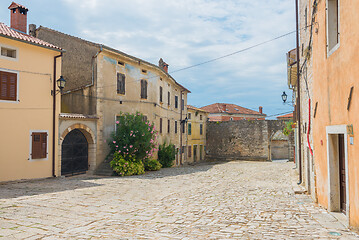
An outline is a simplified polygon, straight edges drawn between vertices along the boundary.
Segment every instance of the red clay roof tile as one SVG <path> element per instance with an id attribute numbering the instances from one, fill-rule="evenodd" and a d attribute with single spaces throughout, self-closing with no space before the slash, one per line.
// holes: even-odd
<path id="1" fill-rule="evenodd" d="M 61 48 L 49 43 L 42 40 L 26 34 L 15 30 L 0 22 L 0 36 L 8 37 L 17 40 L 28 42 L 32 44 L 38 45 L 41 46 L 48 48 L 51 48 L 62 51 L 64 49 L 61 49 Z"/>

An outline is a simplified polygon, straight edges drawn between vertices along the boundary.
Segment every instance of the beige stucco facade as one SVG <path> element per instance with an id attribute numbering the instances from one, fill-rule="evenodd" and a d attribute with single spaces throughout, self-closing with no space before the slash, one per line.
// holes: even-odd
<path id="1" fill-rule="evenodd" d="M 188 120 L 187 125 L 187 146 L 186 163 L 192 163 L 196 162 L 203 161 L 205 157 L 206 145 L 206 133 L 207 129 L 208 112 L 198 108 L 191 106 L 187 106 L 187 112 L 188 110 L 187 117 Z"/>
<path id="2" fill-rule="evenodd" d="M 55 149 L 52 148 L 53 124 L 53 98 L 51 91 L 53 88 L 54 57 L 60 55 L 59 51 L 43 47 L 26 42 L 0 36 L 0 46 L 16 50 L 16 58 L 11 58 L 0 55 L 0 71 L 15 73 L 17 76 L 17 92 L 16 101 L 8 101 L 0 100 L 0 181 L 4 181 L 39 178 L 44 178 L 53 176 L 53 160 L 52 155 L 53 151 L 57 152 L 58 141 L 55 137 Z M 47 150 L 46 157 L 41 159 L 32 159 L 32 138 L 31 136 L 33 132 L 40 132 L 47 133 Z M 61 69 L 61 61 L 57 59 L 57 69 L 55 81 L 60 77 Z M 56 95 L 57 100 L 56 111 L 55 115 L 58 116 L 60 111 L 60 94 Z M 59 170 L 56 165 L 59 159 L 55 154 L 55 175 L 59 175 Z M 55 129 L 58 127 L 58 120 L 56 116 Z"/>
<path id="3" fill-rule="evenodd" d="M 97 57 L 97 77 L 96 81 L 97 95 L 96 111 L 98 119 L 97 132 L 98 143 L 97 146 L 97 164 L 102 162 L 109 152 L 107 142 L 112 134 L 115 130 L 116 117 L 122 113 L 134 113 L 139 112 L 146 116 L 149 121 L 154 123 L 156 129 L 159 133 L 158 143 L 161 144 L 165 142 L 174 144 L 180 150 L 181 138 L 183 147 L 186 142 L 186 135 L 181 131 L 180 126 L 181 119 L 184 119 L 187 113 L 186 108 L 181 109 L 181 99 L 187 104 L 187 95 L 188 91 L 178 84 L 164 71 L 147 63 L 138 61 L 112 50 L 104 49 Z M 117 93 L 117 73 L 125 74 L 125 93 L 121 94 Z M 141 98 L 141 80 L 147 81 L 147 99 Z M 160 87 L 162 87 L 162 101 L 160 101 Z M 177 164 L 180 164 L 180 156 L 177 156 Z M 178 100 L 176 109 L 175 102 L 176 96 Z M 162 131 L 161 133 L 160 121 L 162 121 Z M 181 160 L 184 161 L 184 153 Z M 168 103 L 168 92 L 170 95 Z M 177 124 L 177 131 L 174 129 Z"/>

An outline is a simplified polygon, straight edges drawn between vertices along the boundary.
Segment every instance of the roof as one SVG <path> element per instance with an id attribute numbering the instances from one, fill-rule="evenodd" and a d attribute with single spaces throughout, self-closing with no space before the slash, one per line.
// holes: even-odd
<path id="1" fill-rule="evenodd" d="M 288 114 L 282 115 L 277 117 L 277 119 L 280 119 L 285 118 L 285 119 L 289 118 L 293 118 L 293 112 Z"/>
<path id="2" fill-rule="evenodd" d="M 79 119 L 98 119 L 98 117 L 94 115 L 86 115 L 82 114 L 68 113 L 60 113 L 60 118 L 64 118 Z"/>
<path id="3" fill-rule="evenodd" d="M 205 110 L 200 108 L 195 107 L 191 105 L 187 105 L 187 109 L 191 109 L 191 110 L 203 112 L 207 113 L 209 112 Z"/>
<path id="4" fill-rule="evenodd" d="M 237 114 L 258 115 L 267 116 L 264 114 L 262 114 L 256 111 L 239 106 L 234 104 L 224 103 L 213 103 L 215 104 L 208 105 L 201 108 L 202 109 L 209 112 L 210 113 L 218 113 Z"/>
<path id="5" fill-rule="evenodd" d="M 153 67 L 160 71 L 168 77 L 172 79 L 175 83 L 176 84 L 184 90 L 190 93 L 191 93 L 190 90 L 189 90 L 182 85 L 177 82 L 171 75 L 158 66 L 156 65 L 136 57 L 130 55 L 116 49 L 106 46 L 106 45 L 93 42 L 74 36 L 64 33 L 58 31 L 53 29 L 42 26 L 41 26 L 36 30 L 45 30 L 50 31 L 55 33 L 60 34 L 76 39 L 80 40 L 88 44 L 98 47 L 99 49 L 103 49 L 122 55 L 131 59 L 137 62 L 139 62 L 144 63 Z"/>
<path id="6" fill-rule="evenodd" d="M 26 11 L 30 10 L 24 6 L 14 2 L 12 2 L 10 6 L 7 8 L 11 10 L 11 9 L 18 8 L 22 8 L 26 10 Z"/>
<path id="7" fill-rule="evenodd" d="M 0 36 L 13 39 L 19 41 L 20 41 L 31 44 L 51 49 L 58 51 L 64 51 L 61 48 L 42 40 L 37 38 L 21 32 L 14 29 L 1 22 L 0 23 Z"/>

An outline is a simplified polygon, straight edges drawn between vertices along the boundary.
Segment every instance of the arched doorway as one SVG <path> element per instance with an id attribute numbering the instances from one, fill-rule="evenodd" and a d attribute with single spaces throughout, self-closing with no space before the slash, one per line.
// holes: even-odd
<path id="1" fill-rule="evenodd" d="M 76 174 L 85 173 L 88 169 L 88 143 L 86 138 L 82 132 L 78 129 L 74 129 L 66 135 L 65 139 L 63 140 L 62 147 L 61 173 L 61 175 L 72 175 Z"/>

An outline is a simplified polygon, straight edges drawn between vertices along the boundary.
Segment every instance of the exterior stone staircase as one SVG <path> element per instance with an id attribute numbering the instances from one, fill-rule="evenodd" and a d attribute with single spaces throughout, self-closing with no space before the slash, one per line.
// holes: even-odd
<path id="1" fill-rule="evenodd" d="M 106 176 L 113 176 L 115 175 L 114 172 L 110 166 L 110 163 L 113 157 L 111 154 L 109 157 L 102 162 L 96 170 L 95 173 L 95 175 Z"/>

